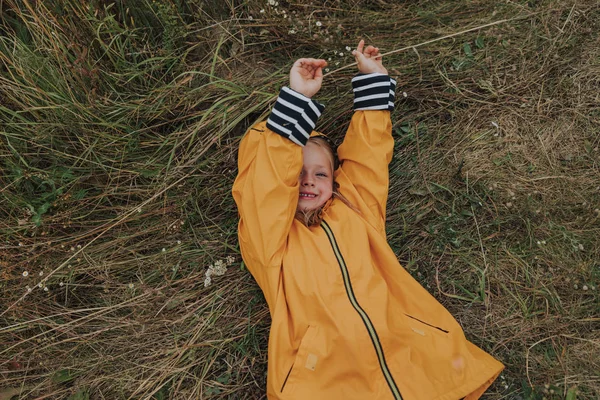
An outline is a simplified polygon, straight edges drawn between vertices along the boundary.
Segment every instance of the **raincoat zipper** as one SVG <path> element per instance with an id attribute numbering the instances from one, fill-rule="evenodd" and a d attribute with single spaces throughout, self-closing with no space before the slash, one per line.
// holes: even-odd
<path id="1" fill-rule="evenodd" d="M 321 225 L 329 240 L 341 270 L 345 288 L 350 302 L 361 318 L 366 327 L 375 349 L 382 372 L 391 391 L 395 400 L 403 400 L 400 392 L 388 368 L 380 341 L 373 325 L 369 317 L 359 304 L 354 294 L 349 275 L 345 262 L 336 241 L 332 230 L 326 222 L 322 220 Z"/>

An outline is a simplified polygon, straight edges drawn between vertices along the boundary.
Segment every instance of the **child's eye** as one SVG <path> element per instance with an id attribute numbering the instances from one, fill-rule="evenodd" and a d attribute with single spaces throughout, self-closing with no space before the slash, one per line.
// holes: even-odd
<path id="1" fill-rule="evenodd" d="M 323 173 L 317 173 L 317 176 L 326 177 L 327 177 L 327 174 Z"/>

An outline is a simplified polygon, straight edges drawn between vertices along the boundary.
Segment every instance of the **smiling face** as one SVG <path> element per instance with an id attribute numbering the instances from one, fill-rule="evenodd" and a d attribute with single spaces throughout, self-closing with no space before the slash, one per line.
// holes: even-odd
<path id="1" fill-rule="evenodd" d="M 324 205 L 326 201 L 331 198 L 333 189 L 333 161 L 327 151 L 321 145 L 309 140 L 303 150 L 303 166 L 302 171 L 299 177 L 299 192 L 298 209 L 304 211 L 308 211 L 317 209 Z"/>

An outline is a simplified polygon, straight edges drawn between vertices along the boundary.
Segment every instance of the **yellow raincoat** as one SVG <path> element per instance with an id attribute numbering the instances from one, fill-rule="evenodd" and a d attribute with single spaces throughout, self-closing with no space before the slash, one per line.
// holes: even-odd
<path id="1" fill-rule="evenodd" d="M 501 372 L 503 365 L 485 352 L 466 340 L 462 329 L 448 311 L 402 268 L 386 240 L 385 221 L 388 186 L 388 167 L 393 151 L 390 112 L 385 110 L 356 111 L 342 145 L 337 149 L 341 164 L 334 176 L 342 194 L 358 209 L 358 213 L 336 199 L 325 204 L 323 224 L 309 228 L 294 218 L 299 192 L 298 179 L 302 166 L 302 146 L 268 128 L 265 122 L 255 125 L 243 138 L 239 151 L 239 173 L 233 187 L 233 195 L 240 213 L 239 238 L 243 259 L 264 293 L 272 318 L 268 349 L 267 395 L 269 399 L 329 400 L 376 399 L 435 400 L 477 399 Z"/>

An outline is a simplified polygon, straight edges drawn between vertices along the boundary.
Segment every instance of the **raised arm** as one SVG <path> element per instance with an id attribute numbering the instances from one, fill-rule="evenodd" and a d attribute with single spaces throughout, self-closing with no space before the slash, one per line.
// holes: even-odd
<path id="1" fill-rule="evenodd" d="M 307 69 L 300 59 L 296 62 L 290 74 L 290 85 L 297 90 L 285 87 L 281 89 L 278 99 L 267 121 L 259 123 L 251 128 L 241 141 L 238 156 L 238 172 L 232 191 L 240 216 L 238 235 L 243 258 L 247 266 L 262 289 L 269 305 L 273 299 L 279 284 L 279 274 L 288 234 L 295 214 L 299 195 L 298 180 L 302 167 L 302 150 L 324 107 L 301 93 L 314 94 L 320 88 L 320 80 L 315 86 L 315 79 L 322 76 L 320 63 L 303 77 L 293 71 Z M 309 66 L 314 67 L 316 63 L 308 61 Z"/>
<path id="2" fill-rule="evenodd" d="M 387 75 L 387 70 L 383 67 L 378 47 L 368 46 L 363 52 L 364 42 L 361 40 L 357 48 L 353 53 L 357 60 L 360 73 L 352 81 L 355 111 L 343 142 L 338 149 L 341 166 L 338 179 L 342 186 L 345 180 L 354 188 L 344 195 L 351 197 L 354 192 L 358 198 L 348 200 L 356 204 L 366 217 L 375 227 L 384 232 L 387 199 L 389 183 L 389 165 L 392 155 L 394 143 L 391 133 L 392 128 L 390 114 L 394 106 L 394 95 L 396 82 Z"/>

